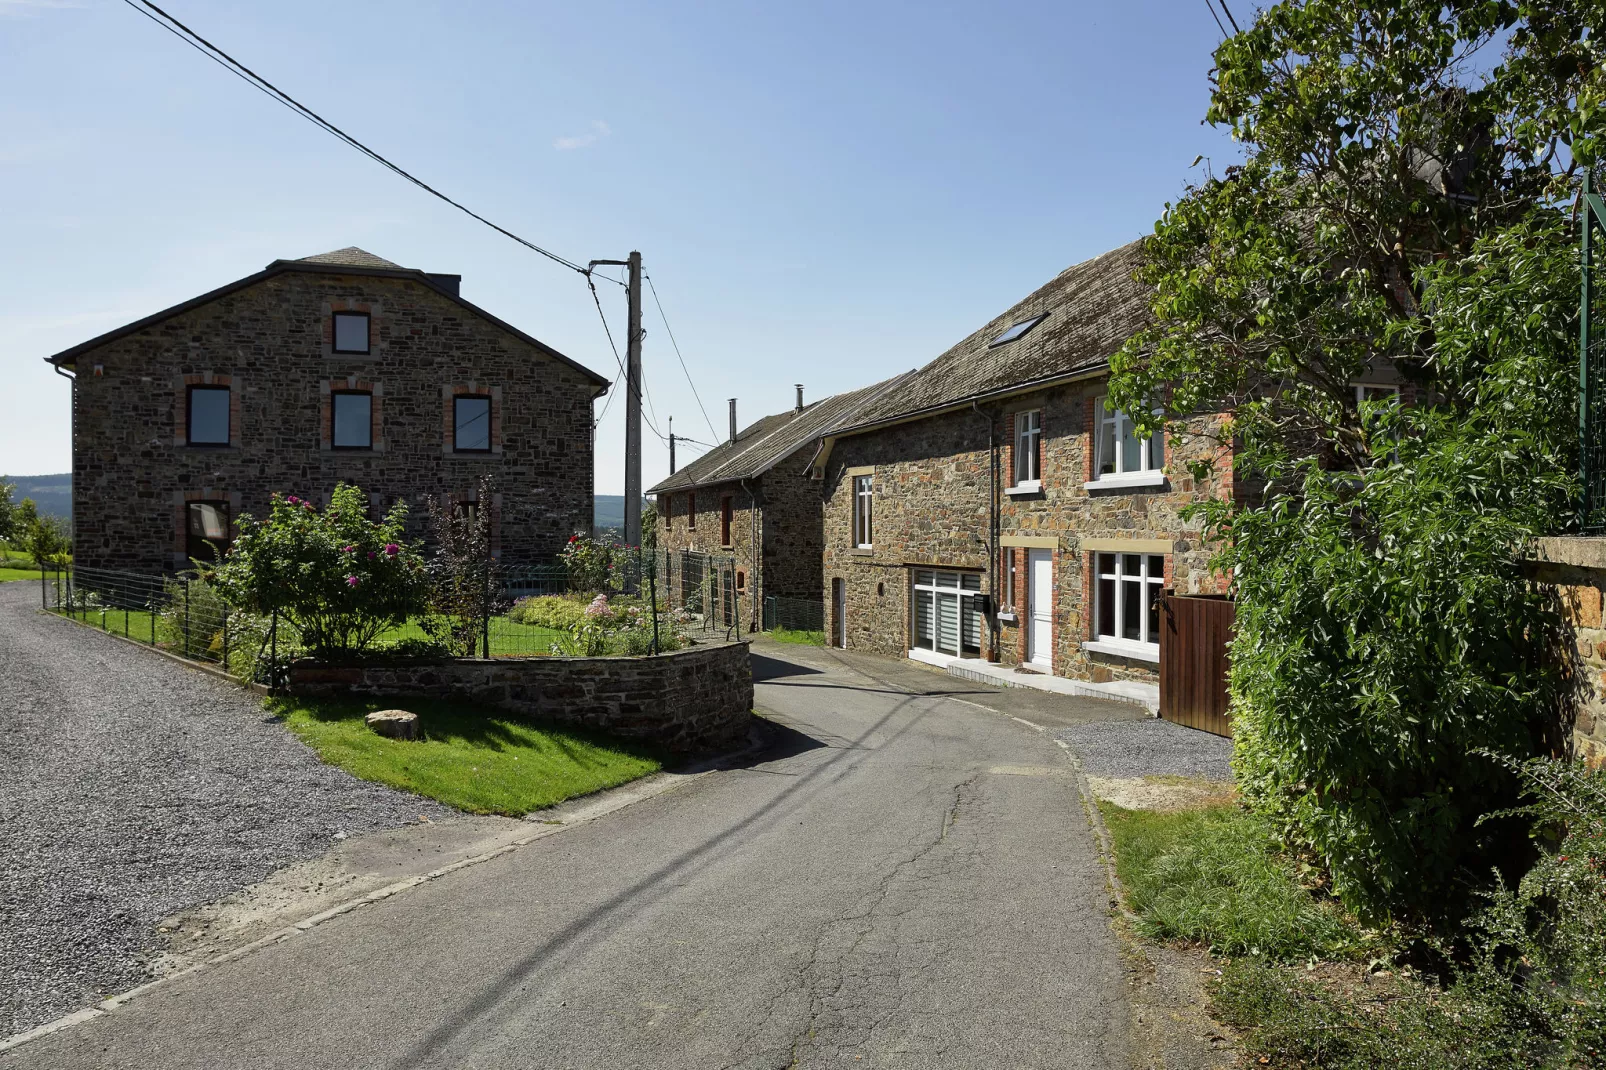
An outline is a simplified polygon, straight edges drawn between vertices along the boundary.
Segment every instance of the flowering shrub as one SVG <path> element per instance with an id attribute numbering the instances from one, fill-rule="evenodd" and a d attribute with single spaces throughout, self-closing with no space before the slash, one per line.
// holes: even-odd
<path id="1" fill-rule="evenodd" d="M 552 645 L 552 654 L 572 656 L 601 656 L 608 655 L 643 656 L 654 652 L 654 627 L 651 606 L 634 599 L 610 599 L 606 594 L 598 594 L 585 608 L 569 630 L 570 635 Z M 660 608 L 657 630 L 657 651 L 664 652 L 680 649 L 686 642 L 685 628 L 689 617 L 681 610 L 671 612 Z"/>
<path id="2" fill-rule="evenodd" d="M 619 566 L 619 553 L 616 547 L 584 535 L 571 535 L 560 556 L 567 570 L 571 589 L 576 591 L 599 592 L 617 588 L 614 579 Z"/>
<path id="3" fill-rule="evenodd" d="M 341 658 L 367 651 L 384 630 L 425 609 L 428 583 L 420 556 L 402 538 L 407 507 L 399 501 L 379 523 L 367 520 L 367 501 L 359 487 L 338 484 L 326 511 L 294 496 L 274 496 L 269 517 L 260 521 L 246 514 L 239 518 L 239 534 L 227 558 L 211 574 L 220 595 L 234 607 L 265 615 L 278 612 L 292 623 L 302 642 L 315 656 Z"/>

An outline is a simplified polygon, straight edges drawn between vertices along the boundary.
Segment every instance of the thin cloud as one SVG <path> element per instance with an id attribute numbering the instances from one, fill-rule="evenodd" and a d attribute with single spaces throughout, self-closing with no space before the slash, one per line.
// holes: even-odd
<path id="1" fill-rule="evenodd" d="M 554 148 L 560 151 L 565 151 L 590 147 L 609 135 L 612 131 L 606 122 L 599 120 L 593 120 L 590 132 L 584 134 L 557 138 L 553 141 Z"/>

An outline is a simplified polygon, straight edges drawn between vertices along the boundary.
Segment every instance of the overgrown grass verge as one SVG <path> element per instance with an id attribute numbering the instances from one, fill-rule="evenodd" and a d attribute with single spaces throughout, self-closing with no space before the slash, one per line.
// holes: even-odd
<path id="1" fill-rule="evenodd" d="M 1370 931 L 1342 912 L 1331 898 L 1302 884 L 1298 863 L 1284 855 L 1262 822 L 1234 804 L 1173 812 L 1132 811 L 1101 803 L 1116 855 L 1116 868 L 1140 935 L 1206 947 L 1221 960 L 1222 970 L 1212 994 L 1214 1017 L 1240 1031 L 1248 1065 L 1296 1070 L 1370 1070 L 1379 1066 L 1409 1070 L 1565 1070 L 1606 1065 L 1606 1024 L 1585 971 L 1574 971 L 1569 991 L 1525 969 L 1510 969 L 1500 948 L 1474 929 L 1441 945 L 1461 962 L 1445 983 L 1411 969 L 1401 934 Z"/>
<path id="2" fill-rule="evenodd" d="M 775 641 L 788 644 L 822 646 L 826 646 L 826 638 L 823 630 L 807 630 L 780 628 L 775 628 L 763 633 Z"/>
<path id="3" fill-rule="evenodd" d="M 1143 936 L 1202 944 L 1217 954 L 1260 956 L 1278 960 L 1351 954 L 1364 938 L 1330 902 L 1320 900 L 1298 884 L 1292 864 L 1280 855 L 1266 827 L 1233 805 L 1169 812 L 1129 810 L 1103 802 L 1102 809 L 1114 843 L 1117 871 Z"/>
<path id="4" fill-rule="evenodd" d="M 648 749 L 594 735 L 531 725 L 495 711 L 463 703 L 417 700 L 390 703 L 418 713 L 424 736 L 419 742 L 383 738 L 365 726 L 364 716 L 387 703 L 282 699 L 268 703 L 291 731 L 318 753 L 321 759 L 359 777 L 423 795 L 471 813 L 519 816 L 566 799 L 616 786 L 661 769 L 661 759 Z"/>

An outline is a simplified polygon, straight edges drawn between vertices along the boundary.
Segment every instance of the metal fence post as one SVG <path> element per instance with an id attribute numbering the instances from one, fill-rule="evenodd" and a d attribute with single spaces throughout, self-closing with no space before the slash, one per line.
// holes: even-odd
<path id="1" fill-rule="evenodd" d="M 490 636 L 490 578 L 489 557 L 487 556 L 482 573 L 481 612 L 482 636 L 482 649 L 483 655 L 488 661 L 491 657 Z"/>
<path id="2" fill-rule="evenodd" d="M 271 647 L 268 685 L 271 691 L 276 689 L 278 676 L 277 630 L 278 618 L 278 611 L 276 607 L 273 612 L 270 628 L 270 643 Z"/>
<path id="3" fill-rule="evenodd" d="M 651 611 L 653 631 L 652 654 L 657 655 L 660 651 L 659 623 L 656 590 L 657 559 L 655 553 L 651 560 L 648 574 Z"/>
<path id="4" fill-rule="evenodd" d="M 224 668 L 225 672 L 229 672 L 229 663 L 228 659 L 229 651 L 228 610 L 225 605 L 222 616 L 222 657 L 221 662 Z"/>
<path id="5" fill-rule="evenodd" d="M 183 642 L 183 656 L 190 657 L 192 652 L 190 617 L 190 582 L 187 578 L 182 581 L 184 585 L 185 602 L 184 615 Z"/>

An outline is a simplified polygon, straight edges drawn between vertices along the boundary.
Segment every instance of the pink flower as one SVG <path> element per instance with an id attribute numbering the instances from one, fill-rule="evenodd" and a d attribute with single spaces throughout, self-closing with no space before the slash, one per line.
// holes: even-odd
<path id="1" fill-rule="evenodd" d="M 344 552 L 356 552 L 357 548 L 355 545 L 348 545 L 342 548 Z"/>
<path id="2" fill-rule="evenodd" d="M 354 575 L 348 575 L 345 579 L 346 584 L 351 587 L 357 587 L 360 581 L 358 577 Z"/>
<path id="3" fill-rule="evenodd" d="M 367 556 L 370 559 L 374 559 L 376 555 L 374 551 L 368 551 Z"/>
<path id="4" fill-rule="evenodd" d="M 296 496 L 291 495 L 286 499 L 287 503 L 291 505 L 295 505 L 299 503 L 300 499 Z"/>
<path id="5" fill-rule="evenodd" d="M 400 545 L 393 543 L 387 543 L 384 549 L 384 553 L 389 557 L 394 557 L 400 552 Z"/>

